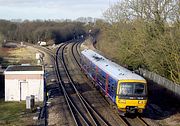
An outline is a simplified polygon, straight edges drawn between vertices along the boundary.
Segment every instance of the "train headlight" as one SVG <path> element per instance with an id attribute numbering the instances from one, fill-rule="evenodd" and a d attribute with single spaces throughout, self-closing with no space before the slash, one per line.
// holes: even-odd
<path id="1" fill-rule="evenodd" d="M 144 102 L 142 101 L 138 101 L 138 104 L 144 104 Z"/>
<path id="2" fill-rule="evenodd" d="M 121 99 L 120 101 L 119 99 L 119 103 L 126 104 L 126 100 Z"/>

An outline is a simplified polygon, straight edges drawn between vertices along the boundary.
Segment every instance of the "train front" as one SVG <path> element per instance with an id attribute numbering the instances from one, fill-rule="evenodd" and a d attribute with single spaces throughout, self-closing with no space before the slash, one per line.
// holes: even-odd
<path id="1" fill-rule="evenodd" d="M 127 80 L 125 81 L 119 81 L 117 90 L 116 103 L 120 112 L 127 113 L 142 113 L 146 106 L 147 102 L 147 84 L 145 80 L 141 81 L 133 80 Z"/>

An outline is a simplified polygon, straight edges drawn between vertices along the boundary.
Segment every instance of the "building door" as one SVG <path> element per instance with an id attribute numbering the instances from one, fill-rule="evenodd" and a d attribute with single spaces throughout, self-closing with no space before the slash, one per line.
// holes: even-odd
<path id="1" fill-rule="evenodd" d="M 29 87 L 28 82 L 20 82 L 20 102 L 22 100 L 26 100 L 26 96 L 28 96 L 29 92 Z"/>

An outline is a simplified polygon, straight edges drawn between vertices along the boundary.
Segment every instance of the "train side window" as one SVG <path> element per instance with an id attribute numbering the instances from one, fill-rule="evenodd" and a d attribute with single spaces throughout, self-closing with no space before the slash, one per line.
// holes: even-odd
<path id="1" fill-rule="evenodd" d="M 116 82 L 114 81 L 111 87 L 112 87 L 113 90 L 116 90 Z"/>
<path id="2" fill-rule="evenodd" d="M 97 77 L 97 79 L 103 84 L 105 84 L 105 80 L 106 82 L 105 78 L 103 78 L 98 72 Z"/>
<path id="3" fill-rule="evenodd" d="M 108 80 L 110 87 L 111 85 L 111 90 L 115 90 L 116 86 L 116 82 L 117 81 L 113 80 L 110 76 Z"/>
<path id="4" fill-rule="evenodd" d="M 90 67 L 89 70 L 90 73 L 95 74 L 95 69 L 94 69 Z"/>

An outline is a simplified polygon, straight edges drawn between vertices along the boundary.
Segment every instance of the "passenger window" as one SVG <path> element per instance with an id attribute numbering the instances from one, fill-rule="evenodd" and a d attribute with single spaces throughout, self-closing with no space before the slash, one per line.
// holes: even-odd
<path id="1" fill-rule="evenodd" d="M 113 86 L 111 86 L 111 89 L 114 90 L 116 88 Z"/>

